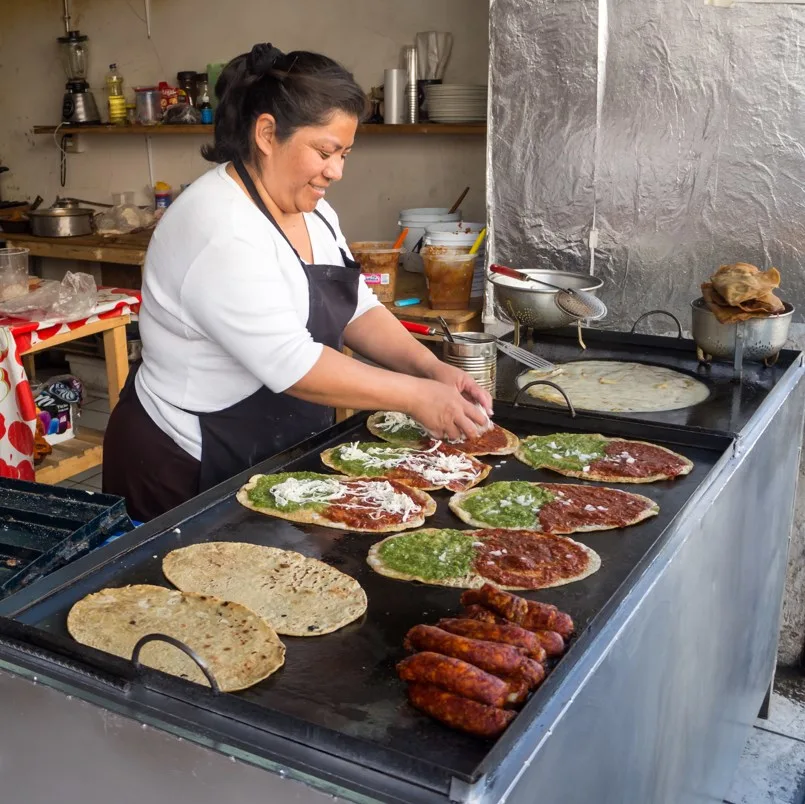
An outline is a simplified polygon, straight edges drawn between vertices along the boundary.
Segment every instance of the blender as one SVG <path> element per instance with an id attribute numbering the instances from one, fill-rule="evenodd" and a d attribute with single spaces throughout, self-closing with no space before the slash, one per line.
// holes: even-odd
<path id="1" fill-rule="evenodd" d="M 58 38 L 63 66 L 67 77 L 66 91 L 63 99 L 62 116 L 63 123 L 74 124 L 96 124 L 101 122 L 96 102 L 90 90 L 87 80 L 88 55 L 87 36 L 81 35 L 79 30 L 69 30 L 69 17 L 66 15 L 66 35 Z"/>

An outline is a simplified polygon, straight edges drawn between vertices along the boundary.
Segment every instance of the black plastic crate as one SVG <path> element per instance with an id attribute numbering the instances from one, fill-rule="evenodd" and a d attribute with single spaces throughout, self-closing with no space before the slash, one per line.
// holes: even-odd
<path id="1" fill-rule="evenodd" d="M 4 478 L 0 478 L 0 595 L 1 599 L 88 552 L 105 542 L 112 535 L 133 529 L 122 498 L 110 495 Z"/>

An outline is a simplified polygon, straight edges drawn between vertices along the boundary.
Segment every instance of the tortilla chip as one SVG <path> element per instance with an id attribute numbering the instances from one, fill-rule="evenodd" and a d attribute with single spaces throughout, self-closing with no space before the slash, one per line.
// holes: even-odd
<path id="1" fill-rule="evenodd" d="M 777 314 L 784 310 L 784 304 L 772 291 L 779 286 L 781 278 L 778 270 L 773 267 L 764 272 L 752 265 L 745 263 L 721 266 L 709 283 L 702 284 L 702 295 L 708 307 L 720 322 L 726 324 Z"/>

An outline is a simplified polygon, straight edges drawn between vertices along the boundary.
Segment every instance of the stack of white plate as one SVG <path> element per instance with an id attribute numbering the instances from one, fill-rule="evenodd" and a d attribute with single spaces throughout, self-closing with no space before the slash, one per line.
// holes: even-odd
<path id="1" fill-rule="evenodd" d="M 443 123 L 484 122 L 487 116 L 487 87 L 483 85 L 435 84 L 426 86 L 428 116 L 431 121 Z"/>

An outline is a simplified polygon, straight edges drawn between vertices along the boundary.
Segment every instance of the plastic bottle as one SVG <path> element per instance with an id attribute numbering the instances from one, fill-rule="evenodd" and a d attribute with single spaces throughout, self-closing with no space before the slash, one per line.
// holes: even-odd
<path id="1" fill-rule="evenodd" d="M 155 185 L 154 189 L 155 207 L 156 211 L 163 210 L 169 206 L 172 200 L 172 190 L 170 185 L 159 180 Z"/>
<path id="2" fill-rule="evenodd" d="M 109 72 L 106 77 L 106 82 L 108 106 L 109 118 L 110 123 L 114 125 L 125 125 L 127 121 L 126 101 L 123 88 L 124 79 L 118 71 L 117 64 L 110 64 Z"/>

